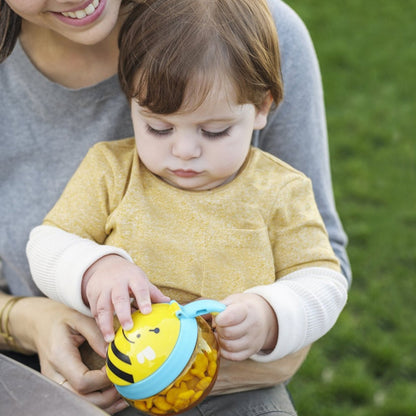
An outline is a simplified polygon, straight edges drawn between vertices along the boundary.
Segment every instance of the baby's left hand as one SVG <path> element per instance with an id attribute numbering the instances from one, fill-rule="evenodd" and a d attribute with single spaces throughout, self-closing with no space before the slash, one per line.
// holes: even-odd
<path id="1" fill-rule="evenodd" d="M 222 301 L 227 307 L 225 310 L 213 318 L 213 326 L 216 330 L 221 350 L 221 356 L 229 360 L 239 361 L 244 360 L 261 350 L 269 350 L 274 348 L 277 342 L 278 328 L 277 318 L 273 310 L 267 301 L 262 297 L 258 295 L 249 293 L 233 294 Z"/>

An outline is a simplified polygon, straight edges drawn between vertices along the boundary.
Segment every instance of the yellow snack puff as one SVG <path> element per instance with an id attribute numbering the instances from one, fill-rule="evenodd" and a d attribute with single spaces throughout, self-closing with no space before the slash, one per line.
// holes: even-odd
<path id="1" fill-rule="evenodd" d="M 204 378 L 205 376 L 205 372 L 200 370 L 201 369 L 191 369 L 190 372 L 194 375 L 198 377 L 200 379 Z"/>
<path id="2" fill-rule="evenodd" d="M 140 400 L 131 402 L 131 405 L 138 409 L 139 410 L 145 412 L 150 409 L 147 408 L 145 401 L 138 401 Z"/>
<path id="3" fill-rule="evenodd" d="M 215 374 L 217 369 L 217 365 L 216 361 L 210 361 L 208 365 L 208 367 L 207 372 L 210 377 L 214 377 Z"/>
<path id="4" fill-rule="evenodd" d="M 208 359 L 208 360 L 212 362 L 213 361 L 217 362 L 218 354 L 216 349 L 210 349 L 212 350 L 207 353 Z"/>
<path id="5" fill-rule="evenodd" d="M 192 379 L 188 381 L 187 382 L 188 389 L 193 390 L 195 390 L 195 388 L 198 383 L 200 379 L 197 377 L 192 375 Z"/>
<path id="6" fill-rule="evenodd" d="M 163 396 L 158 396 L 153 400 L 154 406 L 155 406 L 159 409 L 164 411 L 165 412 L 171 409 L 172 406 L 171 405 Z"/>
<path id="7" fill-rule="evenodd" d="M 152 397 L 145 399 L 145 401 L 147 409 L 151 409 L 153 406 L 153 401 Z"/>
<path id="8" fill-rule="evenodd" d="M 178 397 L 179 399 L 183 399 L 187 400 L 191 398 L 195 393 L 195 391 L 193 390 L 188 390 L 179 394 Z"/>
<path id="9" fill-rule="evenodd" d="M 199 369 L 204 370 L 207 368 L 208 364 L 208 359 L 205 355 L 204 353 L 200 353 L 196 356 L 195 361 L 192 367 L 195 369 Z"/>
<path id="10" fill-rule="evenodd" d="M 187 408 L 189 405 L 190 404 L 189 400 L 184 400 L 178 399 L 175 403 L 174 408 L 175 412 L 179 412 Z"/>
<path id="11" fill-rule="evenodd" d="M 201 389 L 200 391 L 196 391 L 193 397 L 193 401 L 196 401 L 202 396 L 203 392 Z"/>
<path id="12" fill-rule="evenodd" d="M 161 415 L 165 415 L 167 411 L 159 409 L 158 408 L 154 406 L 150 411 L 152 414 Z"/>
<path id="13" fill-rule="evenodd" d="M 189 390 L 186 383 L 184 382 L 182 382 L 180 386 L 180 394 Z"/>
<path id="14" fill-rule="evenodd" d="M 189 371 L 188 374 L 187 372 L 181 380 L 182 381 L 187 382 L 193 379 L 194 378 L 192 374 Z"/>
<path id="15" fill-rule="evenodd" d="M 166 396 L 166 400 L 173 405 L 177 399 L 181 389 L 174 387 L 168 391 Z"/>
<path id="16" fill-rule="evenodd" d="M 189 398 L 181 397 L 177 397 L 179 398 L 175 401 L 174 408 L 176 411 L 181 410 L 182 410 L 188 407 L 190 403 L 190 399 Z"/>
<path id="17" fill-rule="evenodd" d="M 212 377 L 203 377 L 199 382 L 196 387 L 200 390 L 205 390 L 210 384 L 212 380 Z"/>

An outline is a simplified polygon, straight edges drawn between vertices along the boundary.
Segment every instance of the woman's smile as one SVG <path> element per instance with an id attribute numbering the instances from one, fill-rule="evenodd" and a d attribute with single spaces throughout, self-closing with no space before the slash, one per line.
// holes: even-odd
<path id="1" fill-rule="evenodd" d="M 53 13 L 63 22 L 75 26 L 81 26 L 89 24 L 95 21 L 101 14 L 105 7 L 106 0 L 90 0 L 82 5 L 72 9 L 57 13 L 57 12 Z"/>
<path id="2" fill-rule="evenodd" d="M 81 7 L 81 8 L 78 6 L 70 10 L 65 12 L 61 12 L 64 16 L 68 17 L 81 19 L 85 17 L 94 13 L 99 4 L 99 0 L 94 0 L 91 2 L 90 0 L 86 7 Z"/>

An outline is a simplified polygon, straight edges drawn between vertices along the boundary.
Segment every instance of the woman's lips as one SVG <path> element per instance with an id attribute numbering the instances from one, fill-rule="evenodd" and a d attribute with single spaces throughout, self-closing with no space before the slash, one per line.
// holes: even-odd
<path id="1" fill-rule="evenodd" d="M 107 0 L 92 0 L 84 4 L 82 9 L 73 9 L 62 12 L 55 12 L 54 15 L 61 21 L 69 25 L 76 26 L 82 26 L 87 25 L 93 22 L 100 17 L 105 7 Z"/>
<path id="2" fill-rule="evenodd" d="M 81 6 L 79 5 L 71 9 L 61 12 L 64 16 L 75 18 L 82 18 L 93 13 L 96 8 L 97 8 L 99 4 L 99 0 L 86 0 Z"/>

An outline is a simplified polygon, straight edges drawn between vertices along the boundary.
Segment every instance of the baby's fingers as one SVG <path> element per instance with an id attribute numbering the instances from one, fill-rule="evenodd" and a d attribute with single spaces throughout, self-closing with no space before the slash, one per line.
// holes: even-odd
<path id="1" fill-rule="evenodd" d="M 151 283 L 149 283 L 149 287 L 150 295 L 152 303 L 166 303 L 170 301 L 170 297 L 167 296 L 162 293 L 156 286 Z"/>
<path id="2" fill-rule="evenodd" d="M 121 326 L 124 330 L 129 330 L 133 327 L 133 323 L 131 315 L 131 303 L 129 291 L 127 287 L 123 288 L 118 287 L 113 289 L 111 297 L 113 308 L 114 306 L 114 311 L 117 316 Z"/>
<path id="3" fill-rule="evenodd" d="M 104 339 L 107 343 L 111 342 L 114 338 L 113 317 L 113 311 L 109 298 L 108 301 L 104 303 L 97 302 L 97 308 L 95 312 L 92 309 L 92 312 L 96 320 L 98 326 L 100 330 L 103 335 Z"/>
<path id="4" fill-rule="evenodd" d="M 217 327 L 229 327 L 236 326 L 240 325 L 246 321 L 247 317 L 247 312 L 245 308 L 242 308 L 240 304 L 230 304 L 224 311 L 215 316 L 215 323 Z"/>
<path id="5" fill-rule="evenodd" d="M 111 301 L 110 293 L 103 291 L 96 297 L 90 296 L 89 299 L 89 303 L 92 314 L 104 338 L 107 343 L 112 341 L 114 337 L 113 320 L 113 307 Z"/>
<path id="6" fill-rule="evenodd" d="M 151 300 L 148 283 L 147 278 L 145 284 L 136 280 L 132 280 L 130 283 L 130 290 L 132 294 L 136 301 L 138 309 L 144 314 L 147 314 L 151 312 Z"/>

